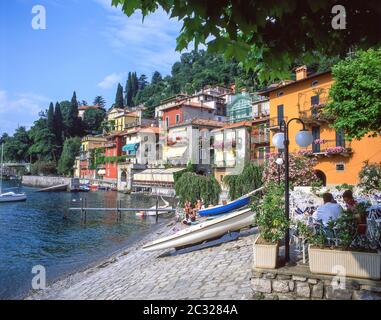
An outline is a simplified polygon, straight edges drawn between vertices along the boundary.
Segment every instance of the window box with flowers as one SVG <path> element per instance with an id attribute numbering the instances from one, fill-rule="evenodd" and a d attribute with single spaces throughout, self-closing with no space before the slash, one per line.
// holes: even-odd
<path id="1" fill-rule="evenodd" d="M 330 155 L 334 155 L 339 154 L 344 156 L 348 156 L 352 151 L 352 149 L 350 148 L 346 148 L 341 146 L 337 146 L 335 147 L 329 147 L 325 149 L 324 154 L 328 156 Z"/>

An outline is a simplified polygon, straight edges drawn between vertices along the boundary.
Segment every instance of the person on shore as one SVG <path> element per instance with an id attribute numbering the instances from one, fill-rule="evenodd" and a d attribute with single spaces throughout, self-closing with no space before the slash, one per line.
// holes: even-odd
<path id="1" fill-rule="evenodd" d="M 324 192 L 323 197 L 324 204 L 318 207 L 317 211 L 314 213 L 313 218 L 317 221 L 321 221 L 325 227 L 331 219 L 335 221 L 341 214 L 343 209 L 342 208 L 339 204 L 335 203 L 334 200 L 333 195 L 330 193 L 325 193 Z"/>

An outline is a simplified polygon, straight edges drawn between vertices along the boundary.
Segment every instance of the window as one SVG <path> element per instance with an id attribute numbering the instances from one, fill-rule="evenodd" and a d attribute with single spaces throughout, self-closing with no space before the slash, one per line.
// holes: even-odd
<path id="1" fill-rule="evenodd" d="M 313 141 L 318 140 L 316 139 L 320 139 L 320 127 L 312 127 L 312 131 Z M 316 144 L 313 142 L 312 147 L 312 151 L 315 153 L 319 153 L 320 151 L 320 143 Z"/>
<path id="2" fill-rule="evenodd" d="M 284 119 L 284 106 L 282 105 L 278 105 L 277 108 L 277 114 L 278 124 L 279 126 Z"/>
<path id="3" fill-rule="evenodd" d="M 345 169 L 345 165 L 342 163 L 337 163 L 336 166 L 336 171 L 344 171 Z"/>
<path id="4" fill-rule="evenodd" d="M 318 81 L 316 80 L 312 81 L 311 87 L 312 86 L 313 87 L 318 85 Z"/>
<path id="5" fill-rule="evenodd" d="M 345 139 L 343 131 L 339 130 L 337 131 L 336 132 L 336 146 L 345 147 Z"/>
<path id="6" fill-rule="evenodd" d="M 169 125 L 169 117 L 166 117 L 165 122 L 166 120 L 166 127 L 170 126 Z"/>
<path id="7" fill-rule="evenodd" d="M 176 124 L 178 124 L 180 121 L 180 115 L 178 114 L 176 114 L 175 119 Z"/>
<path id="8" fill-rule="evenodd" d="M 284 94 L 284 92 L 282 91 L 278 92 L 277 93 L 277 97 L 283 96 Z"/>
<path id="9" fill-rule="evenodd" d="M 314 106 L 319 104 L 319 96 L 317 95 L 313 96 L 311 96 L 311 106 Z"/>

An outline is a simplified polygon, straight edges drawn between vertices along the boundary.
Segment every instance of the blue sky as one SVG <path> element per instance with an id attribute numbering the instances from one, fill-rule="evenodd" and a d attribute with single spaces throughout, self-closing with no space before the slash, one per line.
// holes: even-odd
<path id="1" fill-rule="evenodd" d="M 18 125 L 29 126 L 37 119 L 39 111 L 47 108 L 50 101 L 70 100 L 73 90 L 76 90 L 78 99 L 91 103 L 96 95 L 103 95 L 109 107 L 113 102 L 118 81 L 124 86 L 128 71 L 135 71 L 139 74 L 144 73 L 150 78 L 154 70 L 158 70 L 164 75 L 169 74 L 173 63 L 179 58 L 179 53 L 175 52 L 176 39 L 182 23 L 168 17 L 162 10 L 145 18 L 143 24 L 141 15 L 137 13 L 128 18 L 119 9 L 111 7 L 111 0 L 0 0 L 0 133 L 5 132 L 12 133 Z M 36 5 L 43 5 L 46 10 L 46 30 L 34 30 L 31 23 L 34 16 L 31 8 Z"/>

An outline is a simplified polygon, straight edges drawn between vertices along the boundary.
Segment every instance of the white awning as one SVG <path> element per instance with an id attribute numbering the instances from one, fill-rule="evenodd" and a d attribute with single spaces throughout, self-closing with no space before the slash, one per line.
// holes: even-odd
<path id="1" fill-rule="evenodd" d="M 143 182 L 170 183 L 174 183 L 173 174 L 174 173 L 185 169 L 183 168 L 170 168 L 166 169 L 147 169 L 141 172 L 134 174 L 133 178 L 134 182 L 139 182 L 139 181 Z"/>
<path id="2" fill-rule="evenodd" d="M 97 174 L 100 175 L 105 175 L 106 174 L 106 170 L 105 169 L 102 169 L 98 170 Z"/>
<path id="3" fill-rule="evenodd" d="M 180 147 L 172 147 L 168 148 L 167 153 L 166 155 L 168 159 L 175 159 L 182 158 L 188 147 L 189 146 L 184 146 Z"/>

